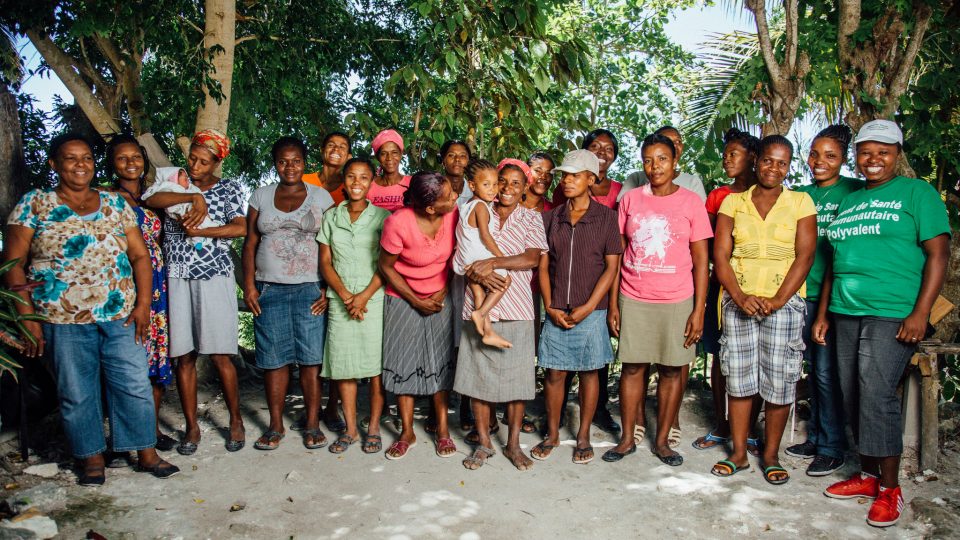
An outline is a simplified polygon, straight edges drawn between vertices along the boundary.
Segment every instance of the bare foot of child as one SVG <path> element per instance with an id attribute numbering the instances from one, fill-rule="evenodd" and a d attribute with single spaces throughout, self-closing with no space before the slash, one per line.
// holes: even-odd
<path id="1" fill-rule="evenodd" d="M 482 341 L 484 344 L 500 348 L 512 348 L 512 344 L 496 333 L 494 331 L 490 330 L 482 337 Z"/>
<path id="2" fill-rule="evenodd" d="M 485 321 L 485 317 L 481 314 L 479 310 L 474 310 L 471 314 L 471 318 L 475 325 L 477 331 L 480 336 L 486 336 L 485 329 L 486 324 Z"/>

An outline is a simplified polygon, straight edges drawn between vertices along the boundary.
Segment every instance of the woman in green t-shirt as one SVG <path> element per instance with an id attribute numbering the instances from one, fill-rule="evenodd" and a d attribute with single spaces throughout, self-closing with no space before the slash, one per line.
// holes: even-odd
<path id="1" fill-rule="evenodd" d="M 839 376 L 846 411 L 860 452 L 861 472 L 847 480 L 833 484 L 824 491 L 827 496 L 842 499 L 864 497 L 877 498 L 868 512 L 867 523 L 880 527 L 896 524 L 904 503 L 898 481 L 902 439 L 901 408 L 896 389 L 916 345 L 925 335 L 931 308 L 943 285 L 949 253 L 950 229 L 945 206 L 936 190 L 924 181 L 896 175 L 897 165 L 903 142 L 902 132 L 894 122 L 878 119 L 864 124 L 855 140 L 856 164 L 866 180 L 866 187 L 850 194 L 841 202 L 836 218 L 826 231 L 834 251 L 832 287 L 828 276 L 822 294 L 830 299 L 829 309 L 834 318 Z M 828 320 L 821 315 L 814 324 L 813 340 L 824 344 Z"/>
<path id="2" fill-rule="evenodd" d="M 832 259 L 832 250 L 826 236 L 826 229 L 836 217 L 839 205 L 846 195 L 863 187 L 863 181 L 841 176 L 841 169 L 845 162 L 852 135 L 850 128 L 844 125 L 831 125 L 819 132 L 813 140 L 807 160 L 815 182 L 796 189 L 810 195 L 816 206 L 818 227 L 816 256 L 806 280 L 806 322 L 804 327 L 805 357 L 811 367 L 808 381 L 810 396 L 810 418 L 807 424 L 807 436 L 804 442 L 787 448 L 786 453 L 792 456 L 811 460 L 806 472 L 810 476 L 827 476 L 843 466 L 846 447 L 842 403 L 839 386 L 833 332 L 826 335 L 827 343 L 821 346 L 810 339 L 812 325 L 819 313 L 826 314 L 829 296 L 821 294 L 823 280 Z"/>

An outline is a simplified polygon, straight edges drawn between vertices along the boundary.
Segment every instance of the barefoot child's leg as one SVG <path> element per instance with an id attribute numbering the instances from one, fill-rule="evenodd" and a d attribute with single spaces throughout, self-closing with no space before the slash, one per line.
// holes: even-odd
<path id="1" fill-rule="evenodd" d="M 506 276 L 506 285 L 502 291 L 489 291 L 482 304 L 479 304 L 479 308 L 474 311 L 471 316 L 476 323 L 478 315 L 484 326 L 482 334 L 482 343 L 501 348 L 508 348 L 513 347 L 511 343 L 493 331 L 489 316 L 490 311 L 502 298 L 511 283 L 509 275 Z"/>
<path id="2" fill-rule="evenodd" d="M 474 301 L 474 306 L 482 306 L 487 298 L 487 294 L 485 290 L 480 284 L 468 280 L 468 286 L 473 293 Z M 484 322 L 484 317 L 480 309 L 475 309 L 471 314 L 471 318 L 475 325 L 477 331 L 480 336 L 485 336 L 486 326 Z"/>

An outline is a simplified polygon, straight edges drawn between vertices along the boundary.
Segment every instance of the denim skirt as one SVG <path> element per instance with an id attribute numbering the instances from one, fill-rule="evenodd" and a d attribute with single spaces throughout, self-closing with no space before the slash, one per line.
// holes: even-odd
<path id="1" fill-rule="evenodd" d="M 311 313 L 311 306 L 321 295 L 320 282 L 312 282 L 297 284 L 283 284 L 257 281 L 256 288 L 260 294 L 259 302 L 262 313 L 254 318 L 254 327 L 256 350 L 256 365 L 262 369 L 276 369 L 292 364 L 303 366 L 317 366 L 322 364 L 323 358 L 326 323 L 326 313 L 316 316 Z"/>
<path id="2" fill-rule="evenodd" d="M 613 360 L 613 353 L 606 321 L 607 310 L 595 310 L 572 329 L 564 329 L 554 324 L 553 320 L 548 315 L 543 326 L 538 354 L 538 366 L 545 368 L 567 371 L 589 371 L 604 367 Z"/>

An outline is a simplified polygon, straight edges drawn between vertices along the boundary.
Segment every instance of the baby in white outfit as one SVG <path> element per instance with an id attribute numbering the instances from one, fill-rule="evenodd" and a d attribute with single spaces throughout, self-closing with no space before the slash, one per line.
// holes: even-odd
<path id="1" fill-rule="evenodd" d="M 199 194 L 203 192 L 191 183 L 185 169 L 177 167 L 162 167 L 156 169 L 156 181 L 141 195 L 144 200 L 157 193 Z M 165 212 L 169 218 L 180 220 L 188 212 L 192 209 L 192 203 L 179 203 L 166 208 Z M 200 250 L 210 243 L 212 239 L 204 237 L 190 237 L 195 249 Z M 216 226 L 216 224 L 208 215 L 197 228 L 201 229 Z"/>

